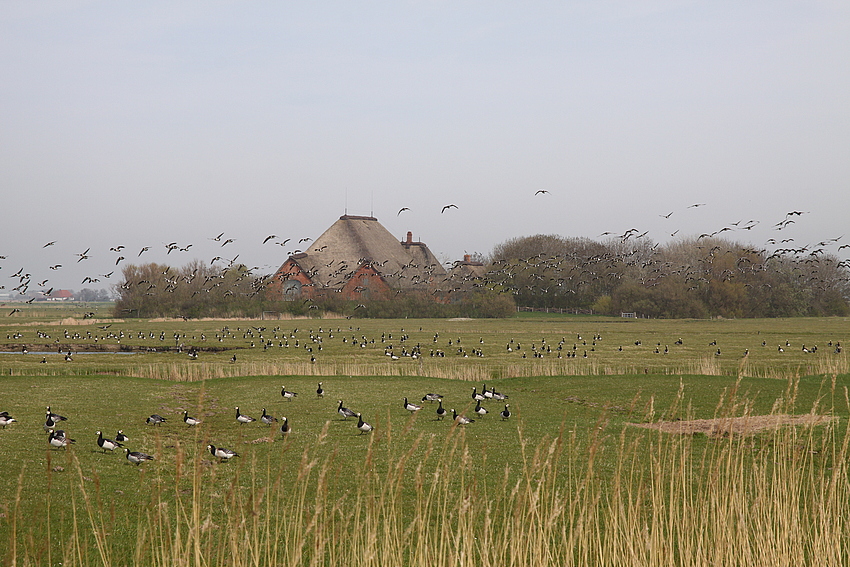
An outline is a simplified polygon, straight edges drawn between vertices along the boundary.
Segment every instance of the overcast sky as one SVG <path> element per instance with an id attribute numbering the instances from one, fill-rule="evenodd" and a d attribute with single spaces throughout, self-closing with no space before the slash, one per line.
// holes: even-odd
<path id="1" fill-rule="evenodd" d="M 758 221 L 754 229 L 724 232 L 725 236 L 761 247 L 771 238 L 793 238 L 800 245 L 848 235 L 831 246 L 846 259 L 850 234 L 850 3 L 843 1 L 741 1 L 385 2 L 39 2 L 6 0 L 0 4 L 0 257 L 0 285 L 16 286 L 19 267 L 48 288 L 102 287 L 114 282 L 124 262 L 159 261 L 177 266 L 222 255 L 273 272 L 304 237 L 316 238 L 343 213 L 373 215 L 400 240 L 409 229 L 443 260 L 459 259 L 465 252 L 487 252 L 508 238 L 542 233 L 594 238 L 635 228 L 657 242 Z M 774 227 L 792 211 L 806 212 L 780 232 Z M 262 240 L 272 234 L 293 240 L 283 247 Z M 166 255 L 166 243 L 193 247 Z M 119 244 L 127 260 L 115 266 Z M 82 285 L 85 276 L 102 282 Z"/>

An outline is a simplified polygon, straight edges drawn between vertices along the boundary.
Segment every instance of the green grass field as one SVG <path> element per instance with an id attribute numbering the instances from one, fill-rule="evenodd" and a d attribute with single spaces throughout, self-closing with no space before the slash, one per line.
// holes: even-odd
<path id="1" fill-rule="evenodd" d="M 69 320 L 69 313 L 33 314 L 3 322 L 0 337 L 1 408 L 18 420 L 0 432 L 0 457 L 7 480 L 0 487 L 0 559 L 5 564 L 249 565 L 358 563 L 423 565 L 586 564 L 592 563 L 671 564 L 661 548 L 681 550 L 673 564 L 781 563 L 801 558 L 782 546 L 799 547 L 803 564 L 818 558 L 847 560 L 847 534 L 841 509 L 848 496 L 846 470 L 849 371 L 845 352 L 835 352 L 850 330 L 844 319 L 677 321 L 620 320 L 556 316 L 490 321 L 399 320 L 171 321 Z M 748 435 L 670 435 L 632 427 L 632 423 L 809 412 L 839 418 L 822 426 L 789 426 Z M 121 428 L 129 437 L 126 447 L 153 455 L 155 460 L 136 467 L 117 452 L 103 454 L 95 443 L 98 429 L 111 438 Z M 70 419 L 61 425 L 77 443 L 66 449 L 49 448 L 43 426 L 46 406 Z M 509 396 L 511 419 L 498 418 L 505 402 L 486 401 L 487 416 L 473 416 L 472 388 L 484 383 Z M 426 392 L 442 393 L 445 405 L 476 419 L 466 427 L 435 419 L 436 404 L 419 401 Z M 262 412 L 289 419 L 293 430 L 285 440 L 273 426 L 235 421 L 235 407 L 257 419 Z M 342 420 L 336 412 L 338 399 L 362 414 L 375 430 L 361 436 L 354 419 Z M 238 451 L 239 457 L 222 464 L 205 450 L 209 443 Z M 404 396 L 425 407 L 413 416 L 401 406 Z M 203 422 L 194 428 L 182 423 L 183 410 Z M 153 412 L 168 418 L 161 426 L 144 424 Z M 280 397 L 281 386 L 300 394 L 290 401 Z M 403 356 L 419 343 L 422 358 Z M 326 393 L 319 399 L 314 392 L 321 379 Z M 191 347 L 201 348 L 196 361 L 186 354 Z M 125 349 L 131 354 L 89 352 Z M 398 361 L 384 354 L 390 343 Z"/>

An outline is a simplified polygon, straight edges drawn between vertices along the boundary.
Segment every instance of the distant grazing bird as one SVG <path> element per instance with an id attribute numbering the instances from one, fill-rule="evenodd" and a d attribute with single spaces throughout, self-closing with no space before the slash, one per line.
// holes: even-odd
<path id="1" fill-rule="evenodd" d="M 115 440 L 122 443 L 127 441 L 130 439 L 123 432 L 122 430 L 118 430 L 116 436 L 115 435 Z"/>
<path id="2" fill-rule="evenodd" d="M 184 413 L 183 420 L 186 424 L 190 426 L 194 426 L 199 424 L 202 422 L 201 421 L 195 418 L 188 416 L 188 412 L 184 410 Z"/>
<path id="3" fill-rule="evenodd" d="M 458 415 L 454 409 L 451 410 L 455 422 L 460 425 L 466 425 L 473 422 L 475 421 L 462 415 Z"/>
<path id="4" fill-rule="evenodd" d="M 424 397 L 423 395 L 422 401 L 430 401 L 428 402 L 438 401 L 442 399 L 443 397 L 442 395 L 434 393 L 426 393 Z"/>
<path id="5" fill-rule="evenodd" d="M 363 421 L 361 414 L 357 412 L 358 422 L 357 427 L 361 432 L 361 434 L 370 432 L 373 430 L 373 426 Z"/>
<path id="6" fill-rule="evenodd" d="M 255 418 L 246 415 L 242 415 L 238 406 L 235 409 L 236 413 L 235 417 L 237 421 L 241 424 L 249 423 L 255 421 Z"/>
<path id="7" fill-rule="evenodd" d="M 159 425 L 167 420 L 163 417 L 157 414 L 151 414 L 146 420 L 147 425 Z"/>
<path id="8" fill-rule="evenodd" d="M 58 448 L 66 448 L 70 444 L 76 443 L 76 440 L 66 437 L 64 430 L 57 430 L 55 431 L 51 431 L 48 438 L 48 441 L 51 446 Z"/>
<path id="9" fill-rule="evenodd" d="M 422 409 L 422 406 L 411 403 L 407 400 L 409 399 L 405 397 L 404 400 L 404 409 L 411 412 L 411 414 Z"/>
<path id="10" fill-rule="evenodd" d="M 114 440 L 103 438 L 101 431 L 97 431 L 98 438 L 97 441 L 97 445 L 102 449 L 105 454 L 107 450 L 110 451 L 114 451 L 115 448 L 123 446 L 122 444 Z"/>
<path id="11" fill-rule="evenodd" d="M 278 420 L 276 418 L 266 413 L 266 408 L 262 408 L 262 415 L 260 419 L 264 424 L 271 425 Z"/>
<path id="12" fill-rule="evenodd" d="M 505 404 L 505 406 L 504 410 L 500 412 L 500 417 L 501 415 L 502 420 L 506 420 L 510 418 L 511 417 L 511 413 L 509 409 L 509 404 Z"/>
<path id="13" fill-rule="evenodd" d="M 343 401 L 339 399 L 339 405 L 337 411 L 346 421 L 349 417 L 356 417 L 357 415 L 355 412 L 343 406 Z"/>
<path id="14" fill-rule="evenodd" d="M 66 421 L 67 419 L 66 417 L 56 414 L 52 412 L 50 406 L 47 406 L 46 411 L 47 411 L 47 415 L 51 420 L 55 422 Z"/>
<path id="15" fill-rule="evenodd" d="M 125 448 L 126 459 L 132 463 L 138 465 L 145 461 L 150 461 L 154 460 L 154 457 L 144 453 L 135 451 Z"/>
<path id="16" fill-rule="evenodd" d="M 291 399 L 297 396 L 297 393 L 290 391 L 286 390 L 285 387 L 281 387 L 281 395 L 282 397 L 291 401 Z"/>
<path id="17" fill-rule="evenodd" d="M 0 425 L 5 429 L 8 424 L 18 421 L 15 419 L 6 412 L 2 412 L 0 415 Z"/>
<path id="18" fill-rule="evenodd" d="M 322 398 L 324 395 L 324 391 L 322 386 L 322 382 L 319 382 L 318 385 L 316 392 L 317 393 L 317 397 Z"/>
<path id="19" fill-rule="evenodd" d="M 219 447 L 218 448 L 211 444 L 207 447 L 212 455 L 220 459 L 220 462 L 223 462 L 232 458 L 239 456 L 236 452 L 225 448 Z"/>
<path id="20" fill-rule="evenodd" d="M 438 420 L 442 420 L 444 418 L 447 413 L 447 411 L 443 408 L 442 403 L 442 399 L 438 400 L 439 404 L 437 410 L 436 409 L 437 418 Z"/>

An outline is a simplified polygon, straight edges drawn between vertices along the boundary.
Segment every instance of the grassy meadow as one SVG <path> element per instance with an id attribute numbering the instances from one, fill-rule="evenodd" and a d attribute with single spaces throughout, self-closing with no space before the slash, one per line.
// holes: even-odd
<path id="1" fill-rule="evenodd" d="M 849 537 L 844 509 L 850 495 L 847 473 L 848 373 L 844 346 L 850 327 L 845 319 L 661 321 L 534 315 L 494 321 L 308 319 L 264 321 L 125 321 L 98 315 L 84 319 L 91 306 L 65 306 L 66 312 L 28 309 L 0 321 L 0 409 L 17 419 L 0 432 L 0 457 L 7 480 L 0 485 L 0 565 L 412 565 L 762 565 L 847 564 Z M 119 428 L 129 437 L 125 447 L 155 456 L 153 461 L 134 466 L 118 451 L 104 454 L 95 442 L 98 429 L 111 438 Z M 49 448 L 43 426 L 46 406 L 69 419 L 60 426 L 77 442 L 66 449 Z M 709 433 L 674 434 L 636 426 L 713 419 Z M 467 426 L 436 418 L 436 403 L 419 401 L 427 391 L 444 395 L 444 406 L 476 419 Z M 293 430 L 284 438 L 276 425 L 236 422 L 236 406 L 246 415 L 287 417 Z M 505 402 L 485 400 L 486 416 L 475 415 L 471 393 L 484 385 L 510 396 Z M 756 421 L 763 416 L 822 416 L 802 424 L 755 429 Z M 336 413 L 339 399 L 375 427 L 368 435 Z M 209 443 L 237 451 L 240 456 L 221 463 L 205 449 Z M 402 408 L 404 396 L 424 407 L 414 415 Z M 155 412 L 168 420 L 161 425 L 147 426 L 144 419 Z M 183 410 L 202 421 L 193 428 L 182 422 Z M 299 395 L 288 401 L 279 394 L 283 386 Z M 507 402 L 511 418 L 498 417 Z M 321 380 L 325 396 L 314 393 Z"/>

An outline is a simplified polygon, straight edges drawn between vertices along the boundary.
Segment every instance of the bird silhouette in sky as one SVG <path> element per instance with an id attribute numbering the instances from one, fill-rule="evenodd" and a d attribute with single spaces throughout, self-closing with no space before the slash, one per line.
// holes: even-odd
<path id="1" fill-rule="evenodd" d="M 457 205 L 453 204 L 449 204 L 449 205 L 444 206 L 441 211 L 441 214 L 445 212 L 448 209 L 453 208 L 457 209 L 458 208 Z"/>

